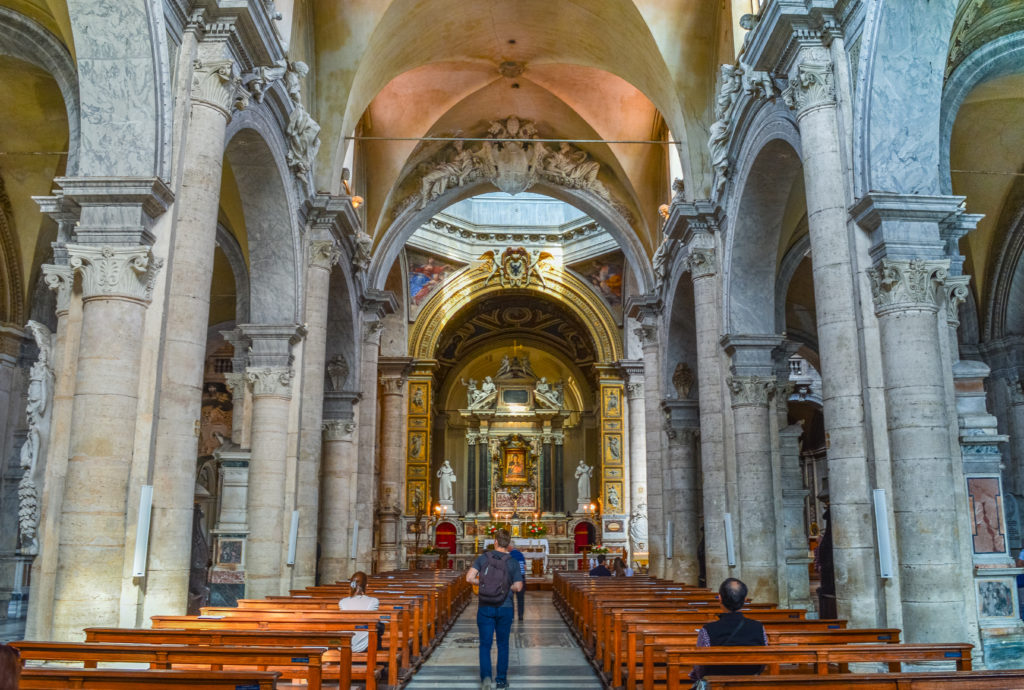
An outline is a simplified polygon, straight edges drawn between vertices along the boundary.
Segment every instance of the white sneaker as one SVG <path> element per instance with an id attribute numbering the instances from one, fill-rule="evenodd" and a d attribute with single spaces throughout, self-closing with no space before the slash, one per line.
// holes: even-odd
<path id="1" fill-rule="evenodd" d="M 492 690 L 493 686 L 491 678 L 486 678 L 481 680 L 480 686 L 480 690 Z"/>

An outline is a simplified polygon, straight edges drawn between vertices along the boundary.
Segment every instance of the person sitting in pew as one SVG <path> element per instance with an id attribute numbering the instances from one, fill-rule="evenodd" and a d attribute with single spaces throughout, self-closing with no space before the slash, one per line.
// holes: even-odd
<path id="1" fill-rule="evenodd" d="M 597 564 L 594 568 L 589 571 L 589 576 L 611 576 L 611 572 L 605 565 L 606 558 L 604 554 L 600 554 L 596 556 Z"/>
<path id="2" fill-rule="evenodd" d="M 741 612 L 749 590 L 743 582 L 735 578 L 727 578 L 721 585 L 719 589 L 720 604 L 723 611 L 719 616 L 719 620 L 704 625 L 698 632 L 696 647 L 727 646 L 768 646 L 768 638 L 762 623 L 745 617 Z M 763 670 L 763 666 L 737 665 L 716 665 L 707 667 L 695 666 L 690 675 L 694 680 L 700 681 L 705 675 L 757 675 Z"/>
<path id="3" fill-rule="evenodd" d="M 363 571 L 358 571 L 350 577 L 351 595 L 339 600 L 339 610 L 366 610 L 371 611 L 379 609 L 379 599 L 366 596 L 367 576 Z M 357 632 L 352 639 L 352 652 L 365 652 L 368 646 L 369 632 Z"/>

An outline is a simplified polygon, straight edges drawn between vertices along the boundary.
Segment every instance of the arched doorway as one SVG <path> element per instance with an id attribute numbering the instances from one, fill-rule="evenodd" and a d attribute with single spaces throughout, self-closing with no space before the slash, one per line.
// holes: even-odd
<path id="1" fill-rule="evenodd" d="M 582 553 L 596 543 L 596 529 L 594 524 L 588 521 L 582 521 L 575 526 L 574 531 L 574 553 Z M 582 558 L 577 561 L 577 570 L 583 570 L 585 566 L 585 562 Z"/>
<path id="2" fill-rule="evenodd" d="M 442 522 L 437 525 L 435 532 L 435 546 L 439 549 L 444 549 L 447 562 L 445 566 L 449 568 L 452 567 L 452 560 L 448 557 L 456 551 L 456 545 L 457 529 L 451 522 Z"/>

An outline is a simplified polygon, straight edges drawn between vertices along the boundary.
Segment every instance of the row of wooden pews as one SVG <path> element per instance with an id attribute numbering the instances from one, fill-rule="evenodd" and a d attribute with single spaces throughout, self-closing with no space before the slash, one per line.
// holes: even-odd
<path id="1" fill-rule="evenodd" d="M 715 690 L 802 688 L 817 690 L 836 688 L 935 690 L 943 688 L 992 688 L 996 690 L 1024 689 L 1024 671 L 972 671 L 970 644 L 901 644 L 899 629 L 849 629 L 845 620 L 808 620 L 804 610 L 776 608 L 773 604 L 754 602 L 745 605 L 743 614 L 764 624 L 769 641 L 768 647 L 696 647 L 698 632 L 703 624 L 716 620 L 721 610 L 715 592 L 646 576 L 624 578 L 590 577 L 584 573 L 556 573 L 553 588 L 554 602 L 607 687 L 651 690 L 655 688 L 689 688 L 693 681 L 688 676 L 693 667 L 736 664 L 765 666 L 764 672 L 756 676 L 707 676 L 708 686 Z M 936 664 L 946 667 L 955 663 L 956 671 L 902 672 L 902 664 Z M 887 668 L 889 673 L 850 673 L 850 664 L 866 664 L 874 668 Z"/>
<path id="2" fill-rule="evenodd" d="M 198 616 L 153 616 L 151 629 L 86 628 L 84 642 L 15 642 L 23 662 L 21 688 L 112 688 L 123 687 L 268 690 L 277 687 L 278 679 L 304 683 L 312 690 L 319 690 L 325 682 L 345 690 L 355 682 L 369 690 L 400 687 L 433 650 L 471 597 L 472 591 L 461 572 L 432 570 L 393 571 L 369 578 L 367 594 L 380 600 L 378 611 L 340 611 L 337 602 L 351 593 L 347 582 L 318 586 L 263 600 L 240 600 L 237 607 L 205 607 Z M 369 635 L 365 652 L 352 651 L 352 638 L 361 631 Z M 141 669 L 115 668 L 99 664 L 138 665 Z"/>

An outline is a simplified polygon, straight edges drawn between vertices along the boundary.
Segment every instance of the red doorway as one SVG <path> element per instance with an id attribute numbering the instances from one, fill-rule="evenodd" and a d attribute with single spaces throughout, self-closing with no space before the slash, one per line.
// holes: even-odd
<path id="1" fill-rule="evenodd" d="M 574 553 L 581 553 L 596 543 L 596 528 L 591 522 L 584 521 L 577 524 L 574 529 Z M 577 569 L 580 570 L 584 569 L 584 562 L 581 558 L 577 563 Z"/>
<path id="2" fill-rule="evenodd" d="M 440 549 L 446 549 L 446 558 L 455 553 L 457 532 L 456 528 L 451 522 L 442 522 L 437 525 L 435 532 L 435 546 Z M 444 567 L 450 568 L 453 566 L 450 557 Z"/>

